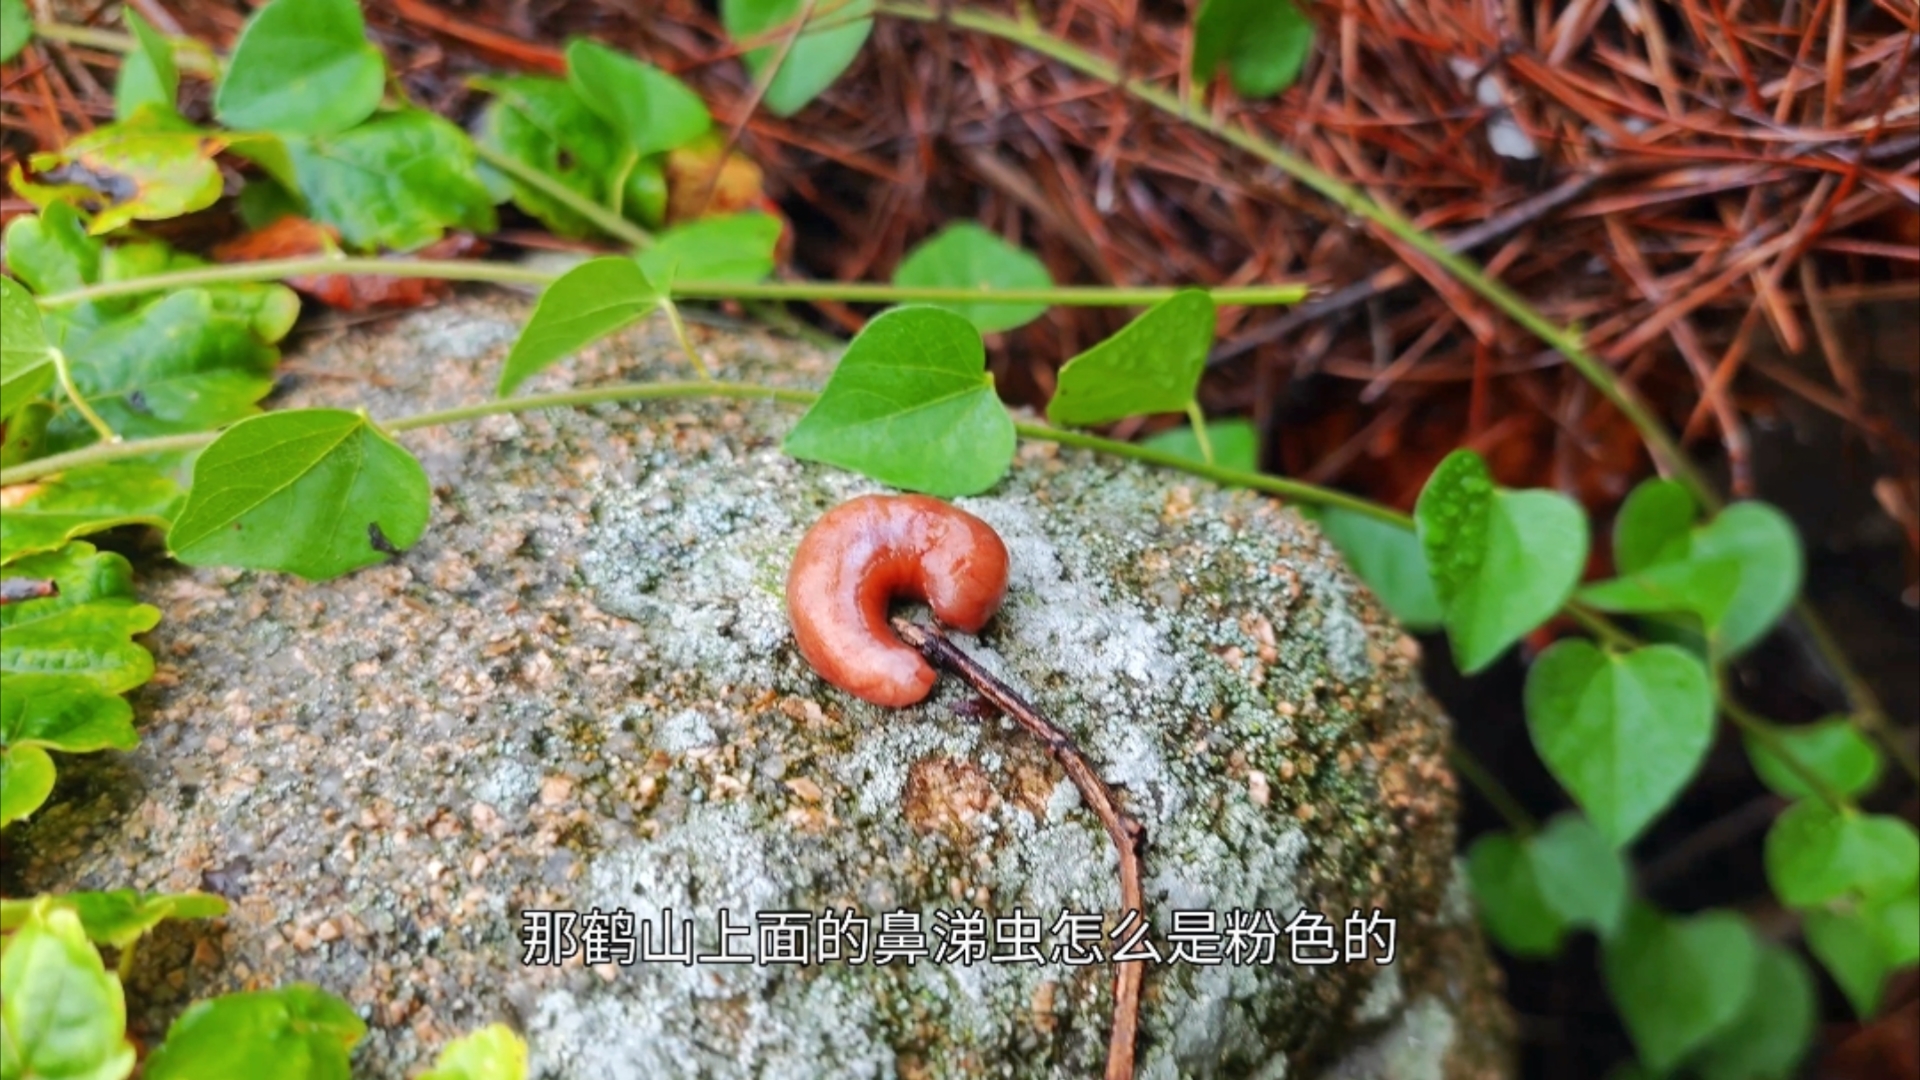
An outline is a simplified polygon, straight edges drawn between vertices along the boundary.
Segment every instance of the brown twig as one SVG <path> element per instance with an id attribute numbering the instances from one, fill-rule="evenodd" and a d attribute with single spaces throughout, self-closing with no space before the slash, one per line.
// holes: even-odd
<path id="1" fill-rule="evenodd" d="M 1059 764 L 1106 829 L 1118 852 L 1122 916 L 1131 911 L 1138 919 L 1146 919 L 1140 854 L 1146 839 L 1144 827 L 1120 809 L 1114 793 L 1075 744 L 1070 735 L 1038 713 L 1036 709 L 937 631 L 897 616 L 890 622 L 903 641 L 923 654 L 928 661 L 961 677 L 987 700 L 1036 738 Z M 1141 991 L 1145 971 L 1144 960 L 1116 961 L 1114 977 L 1114 1010 L 1105 1080 L 1132 1080 Z"/>

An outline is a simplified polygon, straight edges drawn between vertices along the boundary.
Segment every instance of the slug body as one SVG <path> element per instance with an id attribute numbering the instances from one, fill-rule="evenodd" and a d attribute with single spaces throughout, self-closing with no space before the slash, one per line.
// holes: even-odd
<path id="1" fill-rule="evenodd" d="M 985 521 L 932 497 L 871 495 L 855 498 L 829 511 L 805 534 L 796 551 L 786 584 L 789 615 L 801 654 L 822 678 L 859 698 L 881 706 L 902 707 L 922 701 L 929 693 L 937 674 L 919 652 L 900 641 L 888 625 L 889 605 L 896 599 L 924 600 L 942 623 L 970 633 L 981 629 L 997 610 L 1006 590 L 1009 558 L 1004 543 Z"/>

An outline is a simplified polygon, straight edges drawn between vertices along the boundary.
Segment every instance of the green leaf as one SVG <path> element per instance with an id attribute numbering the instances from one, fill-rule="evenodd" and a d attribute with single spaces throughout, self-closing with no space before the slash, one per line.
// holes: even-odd
<path id="1" fill-rule="evenodd" d="M 223 432 L 197 459 L 188 498 L 168 534 L 168 544 L 175 557 L 192 566 L 224 565 L 292 572 L 310 580 L 324 580 L 385 560 L 389 553 L 411 547 L 422 534 L 429 513 L 429 478 L 415 458 L 360 413 L 329 409 L 303 409 L 271 413 L 241 422 Z"/>
<path id="2" fill-rule="evenodd" d="M 1070 360 L 1059 372 L 1056 390 L 1046 412 L 1051 422 L 1085 427 L 1135 415 L 1184 411 L 1192 401 L 1215 329 L 1215 305 L 1206 290 L 1184 289 L 1152 307 L 1114 335 Z"/>
<path id="3" fill-rule="evenodd" d="M 564 80 L 522 76 L 475 79 L 474 84 L 496 95 L 481 119 L 481 141 L 500 153 L 549 176 L 562 185 L 596 203 L 610 204 L 611 189 L 621 156 L 626 152 L 621 137 L 589 108 Z M 576 238 L 596 235 L 596 226 L 544 192 L 509 177 L 514 203 L 558 235 Z"/>
<path id="4" fill-rule="evenodd" d="M 968 289 L 1047 289 L 1054 283 L 1041 260 L 971 221 L 954 222 L 910 251 L 897 267 L 892 279 L 896 286 Z M 1011 303 L 964 302 L 935 304 L 968 318 L 982 334 L 1015 329 L 1045 314 L 1045 303 Z"/>
<path id="5" fill-rule="evenodd" d="M 654 66 L 587 40 L 575 40 L 567 48 L 568 81 L 579 97 L 644 157 L 683 146 L 705 134 L 712 124 L 709 113 L 700 97 L 677 79 Z"/>
<path id="6" fill-rule="evenodd" d="M 1909 823 L 1893 816 L 1834 810 L 1815 798 L 1796 802 L 1773 823 L 1765 842 L 1765 863 L 1769 882 L 1782 903 L 1804 909 L 1853 894 L 1872 900 L 1905 893 L 1920 879 L 1920 836 Z"/>
<path id="7" fill-rule="evenodd" d="M 1920 894 L 1911 891 L 1902 896 L 1844 907 L 1815 909 L 1806 913 L 1803 928 L 1809 949 L 1830 972 L 1861 1020 L 1870 1018 L 1877 1012 L 1887 976 L 1920 958 Z"/>
<path id="8" fill-rule="evenodd" d="M 143 462 L 122 462 L 79 468 L 12 489 L 0 503 L 0 565 L 11 563 L 22 556 L 57 549 L 73 539 L 126 524 L 148 524 L 165 528 L 182 494 L 178 485 L 164 471 Z"/>
<path id="9" fill-rule="evenodd" d="M 1620 573 L 1630 574 L 1658 564 L 1685 557 L 1688 535 L 1697 515 L 1698 507 L 1689 490 L 1680 482 L 1656 478 L 1641 482 L 1628 496 L 1617 515 L 1613 530 L 1614 562 Z"/>
<path id="10" fill-rule="evenodd" d="M 764 213 L 747 213 L 694 220 L 661 233 L 653 246 L 635 257 L 647 279 L 666 291 L 669 284 L 676 281 L 720 282 L 750 284 L 766 278 L 775 267 L 775 249 L 782 229 L 779 220 Z"/>
<path id="11" fill-rule="evenodd" d="M 154 676 L 154 657 L 128 639 L 159 624 L 159 609 L 134 600 L 131 565 L 118 553 L 94 552 L 93 545 L 78 539 L 59 551 L 26 557 L 8 568 L 8 577 L 53 578 L 59 594 L 0 606 L 0 700 L 30 700 L 6 709 L 6 732 L 38 730 L 48 723 L 33 700 L 70 718 L 72 708 L 53 690 L 86 688 L 107 696 L 129 691 Z"/>
<path id="12" fill-rule="evenodd" d="M 1818 1006 L 1813 978 L 1806 965 L 1793 952 L 1772 944 L 1761 944 L 1755 969 L 1754 988 L 1735 1021 L 1705 1046 L 1699 1057 L 1699 1072 L 1704 1080 L 1785 1080 L 1796 1075 L 1814 1035 Z"/>
<path id="13" fill-rule="evenodd" d="M 1758 954 L 1756 939 L 1744 920 L 1731 912 L 1713 911 L 1688 919 L 1668 918 L 1642 903 L 1632 905 L 1619 933 L 1603 945 L 1602 962 L 1609 993 L 1620 1012 L 1643 1062 L 1655 1075 L 1667 1071 L 1700 1046 L 1727 1029 L 1738 1019 L 1757 982 Z"/>
<path id="14" fill-rule="evenodd" d="M 527 1068 L 527 1049 L 525 1043 L 505 1025 L 495 1023 L 451 1043 L 440 1054 L 432 1071 L 421 1076 L 417 1080 L 524 1080 Z"/>
<path id="15" fill-rule="evenodd" d="M 1315 28 L 1294 0 L 1206 0 L 1195 20 L 1192 71 L 1197 81 L 1208 82 L 1221 63 L 1226 62 L 1235 91 L 1244 97 L 1255 99 L 1273 96 L 1295 83 L 1311 48 Z"/>
<path id="16" fill-rule="evenodd" d="M 1214 454 L 1214 463 L 1222 467 L 1251 472 L 1258 470 L 1258 435 L 1252 423 L 1241 418 L 1208 422 L 1205 430 Z M 1203 463 L 1206 459 L 1192 426 L 1177 426 L 1152 435 L 1142 441 L 1142 445 L 1191 460 Z"/>
<path id="17" fill-rule="evenodd" d="M 415 109 L 384 115 L 340 134 L 288 140 L 286 145 L 313 218 L 336 228 L 349 246 L 409 251 L 439 239 L 448 227 L 459 226 L 477 233 L 490 233 L 496 225 L 492 199 L 476 172 L 473 146 L 460 129 L 436 115 Z"/>
<path id="18" fill-rule="evenodd" d="M 1585 565 L 1588 543 L 1584 514 L 1575 502 L 1557 493 L 1543 490 L 1511 491 L 1496 487 L 1481 456 L 1465 449 L 1452 452 L 1436 469 L 1419 496 L 1414 515 L 1458 668 L 1469 675 L 1488 666 L 1516 641 L 1551 617 L 1571 594 Z"/>
<path id="19" fill-rule="evenodd" d="M 137 1052 L 125 1036 L 125 1002 L 120 982 L 107 973 L 97 950 L 86 940 L 79 918 L 71 911 L 45 904 L 36 908 L 6 942 L 0 958 L 0 1069 L 9 1080 L 121 1080 L 133 1071 Z"/>
<path id="20" fill-rule="evenodd" d="M 937 307 L 909 306 L 888 310 L 869 322 L 846 350 L 822 394 L 786 438 L 783 448 L 795 457 L 852 469 L 890 486 L 947 497 L 975 494 L 993 486 L 1009 468 L 1016 441 L 1012 420 L 996 395 L 979 334 L 967 320 Z"/>
<path id="21" fill-rule="evenodd" d="M 1670 803 L 1696 771 L 1713 739 L 1713 694 L 1707 671 L 1694 656 L 1673 645 L 1653 645 L 1622 653 L 1605 652 L 1583 639 L 1566 639 L 1545 650 L 1529 671 L 1524 692 L 1527 722 L 1534 745 L 1550 772 L 1574 797 L 1603 836 L 1616 847 L 1628 844 Z"/>
<path id="22" fill-rule="evenodd" d="M 54 765 L 46 751 L 38 746 L 0 747 L 0 827 L 24 818 L 42 806 L 51 793 L 56 777 Z"/>
<path id="23" fill-rule="evenodd" d="M 115 119 L 123 121 L 130 119 L 143 108 L 156 108 L 169 113 L 174 111 L 177 98 L 178 74 L 171 42 L 130 7 L 123 10 L 123 20 L 132 32 L 138 47 L 123 61 L 115 89 Z"/>
<path id="24" fill-rule="evenodd" d="M 25 48 L 32 36 L 32 22 L 24 0 L 0 0 L 0 63 L 11 61 Z"/>
<path id="25" fill-rule="evenodd" d="M 1476 840 L 1467 854 L 1467 870 L 1485 927 L 1504 950 L 1519 956 L 1550 956 L 1558 953 L 1567 924 L 1546 900 L 1535 865 L 1525 845 L 1510 834 L 1493 832 Z"/>
<path id="26" fill-rule="evenodd" d="M 193 1003 L 170 1027 L 165 1042 L 146 1060 L 143 1080 L 204 1080 L 215 1077 L 271 1077 L 275 1080 L 349 1080 L 349 1052 L 365 1036 L 366 1026 L 345 1001 L 312 985 L 297 983 L 270 990 L 230 994 Z"/>
<path id="27" fill-rule="evenodd" d="M 1582 589 L 1581 599 L 1604 610 L 1641 613 L 1688 612 L 1698 615 L 1707 627 L 1713 652 L 1722 657 L 1734 656 L 1764 636 L 1791 603 L 1803 577 L 1803 559 L 1797 533 L 1785 515 L 1768 504 L 1749 501 L 1729 505 L 1709 523 L 1676 536 L 1671 530 L 1679 512 L 1679 498 L 1658 488 L 1632 518 L 1619 528 L 1633 532 L 1622 577 Z"/>
<path id="28" fill-rule="evenodd" d="M 1547 906 L 1571 926 L 1588 926 L 1606 939 L 1618 930 L 1631 894 L 1627 868 L 1618 851 L 1594 825 L 1579 814 L 1568 812 L 1557 815 L 1538 833 L 1528 840 L 1527 847 L 1542 897 Z"/>
<path id="29" fill-rule="evenodd" d="M 1322 529 L 1356 573 L 1400 622 L 1414 630 L 1429 630 L 1442 625 L 1442 611 L 1434 591 L 1425 551 L 1416 532 L 1338 506 L 1319 507 L 1316 516 Z"/>
<path id="30" fill-rule="evenodd" d="M 237 129 L 257 129 L 292 135 L 325 135 L 351 128 L 372 114 L 383 94 L 386 71 L 381 52 L 366 39 L 364 23 L 357 0 L 273 0 L 252 15 L 235 46 L 213 103 L 223 125 Z"/>
<path id="31" fill-rule="evenodd" d="M 195 891 L 180 893 L 142 893 L 128 888 L 104 892 L 77 892 L 26 899 L 0 899 L 0 932 L 10 932 L 24 922 L 37 904 L 48 903 L 73 911 L 79 916 L 86 935 L 93 943 L 125 948 L 166 919 L 216 918 L 227 914 L 228 902 L 216 895 Z"/>
<path id="32" fill-rule="evenodd" d="M 585 261 L 548 285 L 505 361 L 497 393 L 505 398 L 529 377 L 591 343 L 638 321 L 659 307 L 660 293 L 633 259 L 611 256 Z"/>
<path id="33" fill-rule="evenodd" d="M 124 439 L 205 430 L 251 415 L 257 402 L 269 393 L 280 353 L 260 339 L 254 314 L 234 309 L 230 293 L 226 300 L 205 288 L 177 290 L 149 303 L 132 316 L 116 319 L 87 334 L 69 336 L 66 347 L 74 382 L 101 417 Z M 62 415 L 56 423 L 75 428 L 79 421 Z"/>
<path id="34" fill-rule="evenodd" d="M 44 208 L 39 215 L 16 217 L 5 229 L 5 242 L 8 268 L 37 295 L 76 289 L 95 281 L 99 271 L 102 244 L 87 235 L 78 211 L 67 203 L 54 203 Z"/>
<path id="35" fill-rule="evenodd" d="M 141 122 L 107 125 L 71 141 L 57 152 L 33 154 L 28 161 L 36 174 L 54 183 L 29 182 L 16 170 L 13 176 L 16 191 L 43 209 L 57 202 L 78 202 L 93 215 L 87 232 L 97 236 L 136 220 L 149 221 L 173 218 L 211 206 L 222 195 L 223 181 L 214 159 L 225 141 L 187 126 L 178 127 Z M 150 121 L 152 112 L 141 114 Z"/>
<path id="36" fill-rule="evenodd" d="M 8 420 L 28 404 L 42 396 L 52 385 L 56 376 L 54 351 L 47 339 L 37 305 L 28 290 L 10 278 L 0 276 L 0 421 Z"/>
<path id="37" fill-rule="evenodd" d="M 1798 764 L 1814 773 L 1835 792 L 1852 797 L 1874 789 L 1883 766 L 1880 752 L 1846 717 L 1834 717 L 1810 724 L 1772 728 L 1774 738 Z M 1758 777 L 1773 791 L 1789 798 L 1803 798 L 1817 794 L 1763 742 L 1749 734 L 1744 743 Z"/>
<path id="38" fill-rule="evenodd" d="M 55 411 L 50 401 L 31 401 L 14 416 L 0 422 L 0 468 L 10 468 L 44 454 L 46 428 Z M 0 531 L 4 531 L 5 522 L 4 515 L 0 515 Z M 0 494 L 0 503 L 4 503 L 5 496 Z"/>
<path id="39" fill-rule="evenodd" d="M 757 84 L 768 77 L 767 69 L 778 60 L 780 66 L 768 85 L 763 100 L 768 109 L 782 118 L 794 115 L 828 87 L 851 64 L 871 32 L 872 22 L 873 0 L 852 0 L 835 8 L 830 16 L 815 16 L 817 21 L 832 24 L 822 29 L 805 29 L 794 38 L 790 49 L 784 49 L 793 21 L 807 8 L 803 0 L 721 0 L 721 17 L 727 36 L 739 42 L 779 28 L 783 33 L 779 42 L 747 51 L 744 61 Z"/>
<path id="40" fill-rule="evenodd" d="M 36 746 L 75 754 L 108 749 L 130 750 L 138 744 L 131 706 L 124 698 L 77 680 L 58 675 L 35 674 L 17 676 L 12 685 L 0 687 L 0 744 L 9 748 Z"/>

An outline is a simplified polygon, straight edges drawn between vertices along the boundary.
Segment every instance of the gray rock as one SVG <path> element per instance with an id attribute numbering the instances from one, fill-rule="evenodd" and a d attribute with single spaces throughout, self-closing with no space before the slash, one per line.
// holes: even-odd
<path id="1" fill-rule="evenodd" d="M 416 1073 L 447 1038 L 502 1017 L 526 1033 L 540 1077 L 1086 1077 L 1099 1073 L 1111 1011 L 1107 965 L 971 963 L 521 966 L 523 911 L 599 909 L 693 917 L 702 952 L 716 949 L 719 908 L 740 924 L 768 911 L 917 912 L 927 928 L 952 912 L 1099 913 L 1117 908 L 1116 856 L 1097 822 L 1047 755 L 1005 721 L 970 719 L 963 685 L 946 677 L 923 707 L 882 711 L 823 685 L 792 649 L 781 596 L 785 564 L 808 523 L 870 482 L 783 456 L 777 443 L 798 412 L 768 403 L 681 401 L 504 416 L 403 437 L 434 477 L 436 500 L 427 538 L 396 561 L 322 585 L 269 574 L 145 566 L 140 588 L 166 615 L 148 639 L 161 670 L 135 698 L 145 741 L 134 753 L 67 759 L 51 806 L 11 838 L 9 890 L 217 887 L 235 901 L 223 924 L 167 926 L 143 949 L 132 985 L 135 1026 L 151 1040 L 190 998 L 305 979 L 344 995 L 370 1022 L 355 1064 L 365 1077 Z M 1141 1077 L 1496 1077 L 1509 1072 L 1507 1019 L 1453 862 L 1454 782 L 1444 762 L 1448 723 L 1415 682 L 1416 652 L 1310 525 L 1275 502 L 1092 455 L 1033 443 L 992 494 L 959 501 L 1002 533 L 1014 560 L 1007 604 L 982 635 L 957 640 L 1073 735 L 1149 831 L 1145 878 L 1160 948 L 1173 911 L 1324 913 L 1337 934 L 1350 911 L 1379 909 L 1395 921 L 1394 961 L 1295 965 L 1281 934 L 1274 964 L 1151 967 L 1139 1055 Z M 284 404 L 366 405 L 375 417 L 484 399 L 527 307 L 521 298 L 492 293 L 314 343 L 299 353 Z M 724 377 L 817 387 L 830 359 L 762 332 L 693 328 Z M 577 382 L 688 377 L 672 339 L 648 325 L 537 379 L 536 390 Z"/>

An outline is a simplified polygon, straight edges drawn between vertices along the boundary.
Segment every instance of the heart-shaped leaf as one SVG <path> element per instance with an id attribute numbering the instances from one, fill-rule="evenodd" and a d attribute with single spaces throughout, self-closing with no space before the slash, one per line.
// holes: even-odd
<path id="1" fill-rule="evenodd" d="M 0 501 L 0 566 L 30 554 L 56 550 L 70 540 L 118 526 L 139 523 L 165 528 L 182 494 L 178 485 L 163 471 L 145 463 L 123 462 L 79 468 L 39 481 L 6 489 Z"/>
<path id="2" fill-rule="evenodd" d="M 349 129 L 371 115 L 382 97 L 386 72 L 382 53 L 366 39 L 364 21 L 357 0 L 272 0 L 247 20 L 214 98 L 215 111 L 222 123 L 230 128 L 263 130 L 292 135 L 324 135 Z"/>
<path id="3" fill-rule="evenodd" d="M 1887 976 L 1920 958 L 1920 893 L 1910 891 L 1903 895 L 1882 900 L 1812 910 L 1806 913 L 1803 927 L 1808 947 L 1832 975 L 1861 1019 L 1868 1019 L 1877 1013 Z"/>
<path id="4" fill-rule="evenodd" d="M 1797 534 L 1787 517 L 1768 504 L 1750 501 L 1731 504 L 1706 525 L 1675 532 L 1683 513 L 1690 516 L 1691 499 L 1669 486 L 1641 486 L 1630 499 L 1617 526 L 1616 546 L 1622 577 L 1582 589 L 1582 600 L 1603 610 L 1649 614 L 1685 612 L 1699 616 L 1708 630 L 1711 648 L 1720 656 L 1734 656 L 1764 636 L 1797 595 L 1803 572 L 1803 559 Z"/>
<path id="5" fill-rule="evenodd" d="M 1510 491 L 1496 487 L 1481 456 L 1465 449 L 1452 452 L 1436 469 L 1419 495 L 1414 515 L 1457 666 L 1468 675 L 1487 667 L 1515 642 L 1554 614 L 1571 594 L 1585 563 L 1588 541 L 1584 514 L 1575 502 L 1558 493 L 1540 490 Z"/>
<path id="6" fill-rule="evenodd" d="M 122 9 L 123 20 L 133 34 L 137 48 L 127 56 L 121 67 L 115 87 L 115 119 L 124 121 L 133 117 L 143 109 L 154 108 L 170 113 L 175 109 L 178 86 L 178 73 L 171 42 L 133 9 Z"/>
<path id="7" fill-rule="evenodd" d="M 1578 813 L 1564 813 L 1556 815 L 1541 831 L 1528 839 L 1527 848 L 1544 903 L 1571 926 L 1589 926 L 1605 939 L 1617 931 L 1631 896 L 1627 869 L 1619 853 L 1593 825 Z"/>
<path id="8" fill-rule="evenodd" d="M 971 221 L 954 222 L 907 253 L 896 269 L 892 280 L 897 286 L 969 289 L 1045 289 L 1054 285 L 1051 276 L 1039 259 Z M 982 334 L 1015 329 L 1045 314 L 1045 303 L 1015 303 L 964 302 L 936 304 L 969 319 Z"/>
<path id="9" fill-rule="evenodd" d="M 38 745 L 0 747 L 0 827 L 25 818 L 42 806 L 51 793 L 57 775 L 50 756 Z"/>
<path id="10" fill-rule="evenodd" d="M 1213 463 L 1222 467 L 1251 472 L 1258 470 L 1258 435 L 1252 423 L 1241 418 L 1208 422 L 1205 426 L 1206 435 L 1213 452 Z M 1142 445 L 1202 463 L 1207 460 L 1193 427 L 1184 425 L 1171 428 L 1153 435 L 1142 441 Z"/>
<path id="11" fill-rule="evenodd" d="M 54 351 L 45 334 L 37 304 L 27 289 L 10 278 L 0 276 L 0 422 L 6 421 L 49 389 L 55 378 Z"/>
<path id="12" fill-rule="evenodd" d="M 1660 563 L 1685 558 L 1689 533 L 1698 513 L 1697 505 L 1688 488 L 1676 481 L 1656 478 L 1639 483 L 1623 503 L 1616 517 L 1613 533 L 1614 561 L 1619 573 L 1630 574 Z"/>
<path id="13" fill-rule="evenodd" d="M 1759 952 L 1754 935 L 1743 919 L 1730 912 L 1714 911 L 1688 919 L 1671 919 L 1640 903 L 1631 906 L 1620 930 L 1603 948 L 1603 968 L 1610 996 L 1620 1012 L 1643 1062 L 1656 1074 L 1663 1073 L 1736 1022 L 1755 987 Z"/>
<path id="14" fill-rule="evenodd" d="M 39 295 L 79 288 L 98 279 L 102 243 L 89 237 L 76 209 L 67 203 L 54 203 L 44 208 L 39 215 L 24 215 L 16 218 L 7 225 L 4 236 L 9 270 Z"/>
<path id="15" fill-rule="evenodd" d="M 1810 770 L 1835 792 L 1852 797 L 1874 789 L 1883 766 L 1881 753 L 1846 717 L 1834 717 L 1810 724 L 1772 728 L 1775 743 L 1804 769 Z M 1778 794 L 1795 799 L 1816 795 L 1815 791 L 1764 742 L 1749 734 L 1744 743 L 1759 779 Z"/>
<path id="16" fill-rule="evenodd" d="M 105 971 L 99 951 L 85 938 L 79 918 L 71 911 L 44 903 L 36 907 L 6 942 L 0 960 L 0 1058 L 10 1079 L 77 1078 L 81 1080 L 120 1080 L 132 1073 L 137 1051 L 125 1036 L 125 1002 L 120 982 Z"/>
<path id="17" fill-rule="evenodd" d="M 575 40 L 567 48 L 568 79 L 575 92 L 641 156 L 649 156 L 687 144 L 707 133 L 712 120 L 701 98 L 679 80 L 656 67 L 587 40 Z"/>
<path id="18" fill-rule="evenodd" d="M 0 932 L 10 932 L 25 921 L 36 906 L 44 902 L 74 911 L 79 917 L 87 937 L 96 943 L 124 949 L 165 919 L 215 918 L 227 914 L 228 902 L 216 895 L 195 891 L 180 893 L 142 893 L 128 888 L 103 892 L 78 892 L 27 899 L 0 899 Z"/>
<path id="19" fill-rule="evenodd" d="M 690 281 L 752 284 L 765 278 L 775 267 L 775 251 L 782 228 L 779 219 L 764 213 L 745 213 L 697 220 L 662 232 L 653 246 L 635 257 L 645 276 L 665 290 L 670 283 Z"/>
<path id="20" fill-rule="evenodd" d="M 66 675 L 41 673 L 16 675 L 11 684 L 0 688 L 0 744 L 11 748 L 32 745 L 76 754 L 107 749 L 131 750 L 139 741 L 132 723 L 133 709 L 123 697 L 104 691 L 82 679 Z"/>
<path id="21" fill-rule="evenodd" d="M 1294 83 L 1310 51 L 1314 33 L 1313 24 L 1293 0 L 1206 0 L 1195 19 L 1192 64 L 1193 77 L 1204 83 L 1210 80 L 1220 63 L 1228 64 L 1231 83 L 1241 96 L 1258 99 L 1275 95 Z"/>
<path id="22" fill-rule="evenodd" d="M 964 318 L 939 308 L 911 306 L 892 309 L 871 320 L 846 350 L 822 394 L 787 437 L 783 446 L 792 456 L 848 468 L 895 487 L 947 497 L 975 494 L 992 486 L 1009 468 L 1016 440 L 1012 420 L 996 395 L 979 333 Z"/>
<path id="23" fill-rule="evenodd" d="M 458 226 L 483 235 L 495 229 L 494 201 L 477 174 L 473 146 L 461 129 L 431 113 L 411 109 L 384 115 L 339 134 L 287 139 L 286 148 L 313 218 L 336 229 L 345 243 L 354 247 L 410 251 L 439 239 L 447 228 Z"/>
<path id="24" fill-rule="evenodd" d="M 744 60 L 757 83 L 768 78 L 770 66 L 779 63 L 764 94 L 764 106 L 780 117 L 792 116 L 835 81 L 855 58 L 872 30 L 873 0 L 852 0 L 835 6 L 831 14 L 814 17 L 823 28 L 800 28 L 796 20 L 809 7 L 804 0 L 721 0 L 721 17 L 727 35 L 738 42 L 777 30 L 786 31 L 781 42 L 748 50 Z M 785 46 L 785 37 L 793 37 L 790 48 Z"/>
<path id="25" fill-rule="evenodd" d="M 312 985 L 295 983 L 270 990 L 229 994 L 193 1003 L 169 1028 L 165 1042 L 148 1057 L 143 1074 L 144 1080 L 202 1080 L 209 1077 L 273 1077 L 288 1080 L 348 1080 L 350 1050 L 365 1036 L 366 1025 L 345 1001 Z"/>
<path id="26" fill-rule="evenodd" d="M 1324 532 L 1346 559 L 1353 570 L 1399 621 L 1412 630 L 1434 629 L 1442 624 L 1442 612 L 1434 590 L 1425 552 L 1416 532 L 1379 519 L 1330 505 L 1317 509 L 1315 516 Z"/>
<path id="27" fill-rule="evenodd" d="M 1215 304 L 1205 290 L 1184 289 L 1152 307 L 1113 336 L 1073 358 L 1060 370 L 1054 395 L 1047 408 L 1048 419 L 1057 424 L 1084 426 L 1104 423 L 1135 415 L 1184 411 L 1192 401 L 1215 329 Z"/>
<path id="28" fill-rule="evenodd" d="M 1792 952 L 1777 945 L 1762 944 L 1756 962 L 1754 987 L 1743 1010 L 1733 1023 L 1704 1047 L 1699 1056 L 1699 1071 L 1704 1080 L 1786 1080 L 1795 1076 L 1812 1040 L 1818 1012 L 1815 984 L 1807 966 Z"/>
<path id="29" fill-rule="evenodd" d="M 1566 928 L 1565 920 L 1548 904 L 1541 890 L 1541 881 L 1525 844 L 1507 833 L 1491 833 L 1477 839 L 1467 854 L 1467 868 L 1484 926 L 1503 949 L 1517 956 L 1551 956 L 1558 953 Z"/>
<path id="30" fill-rule="evenodd" d="M 438 1057 L 432 1070 L 418 1080 L 525 1080 L 528 1054 L 526 1044 L 505 1025 L 496 1023 L 450 1043 Z"/>
<path id="31" fill-rule="evenodd" d="M 361 414 L 334 409 L 305 409 L 271 413 L 241 422 L 224 431 L 197 459 L 188 498 L 168 534 L 168 547 L 179 561 L 198 566 L 224 565 L 291 572 L 311 580 L 323 580 L 381 561 L 413 545 L 424 531 L 429 509 L 429 480 L 417 460 Z"/>
<path id="32" fill-rule="evenodd" d="M 1768 878 L 1776 895 L 1789 906 L 1806 908 L 1851 895 L 1875 899 L 1907 892 L 1920 877 L 1920 836 L 1909 823 L 1893 816 L 1834 810 L 1815 798 L 1796 803 L 1773 822 L 1765 843 L 1765 861 Z"/>
<path id="33" fill-rule="evenodd" d="M 639 321 L 658 307 L 661 293 L 632 259 L 612 256 L 589 260 L 571 269 L 547 287 L 505 361 L 497 393 L 506 397 L 529 377 L 596 340 Z"/>
<path id="34" fill-rule="evenodd" d="M 1605 652 L 1583 639 L 1567 639 L 1553 645 L 1535 661 L 1525 685 L 1525 708 L 1532 741 L 1548 769 L 1574 797 L 1601 833 L 1617 847 L 1628 843 L 1671 802 L 1696 771 L 1713 737 L 1713 696 L 1708 674 L 1696 657 L 1673 645 L 1654 645 L 1616 654 Z"/>

